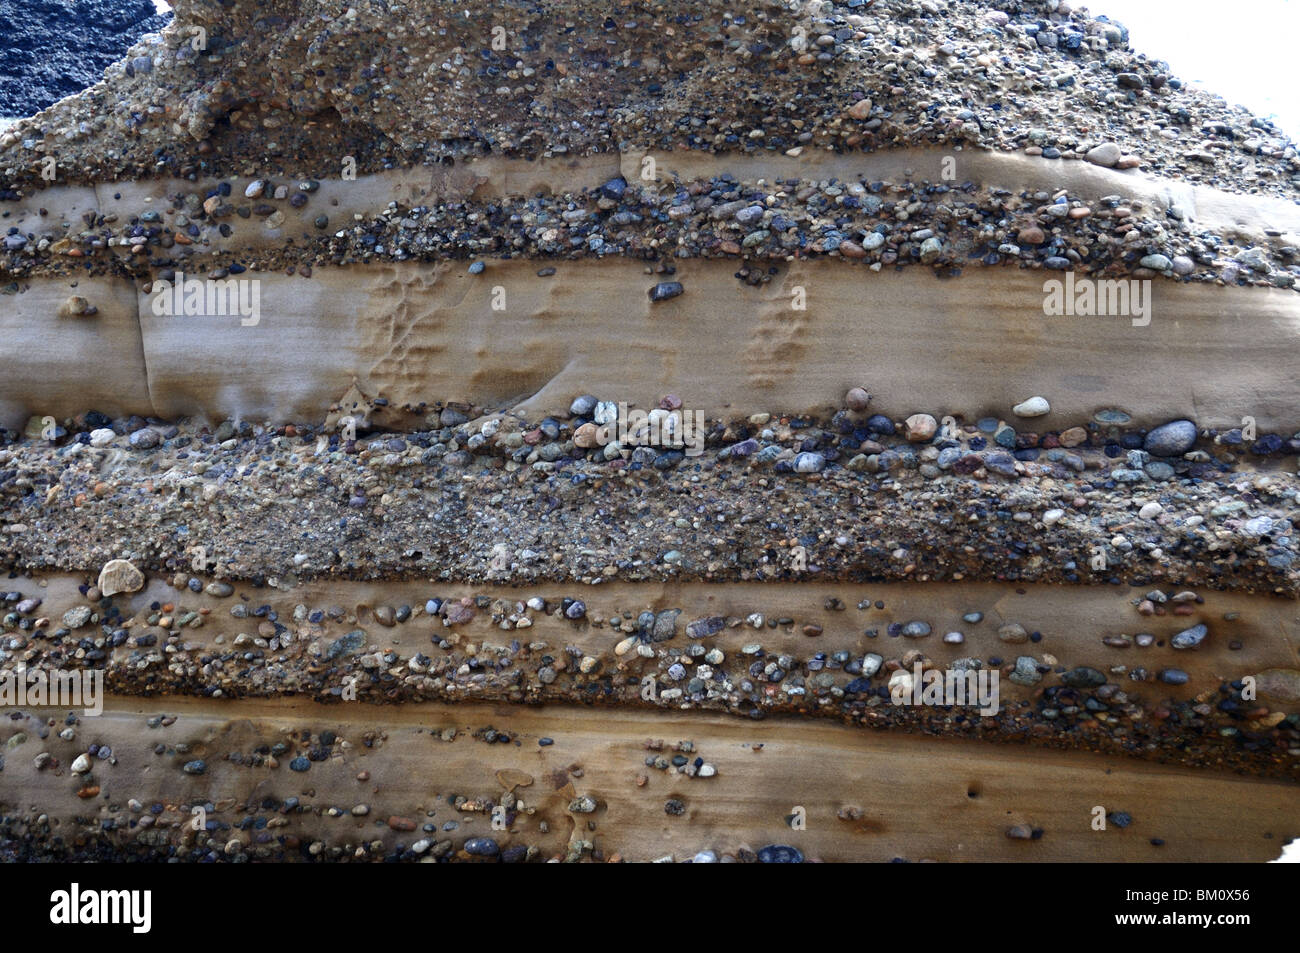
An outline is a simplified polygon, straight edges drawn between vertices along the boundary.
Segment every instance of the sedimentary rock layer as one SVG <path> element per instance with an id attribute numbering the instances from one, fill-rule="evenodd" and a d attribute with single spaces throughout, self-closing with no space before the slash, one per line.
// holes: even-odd
<path id="1" fill-rule="evenodd" d="M 716 857 L 750 859 L 767 843 L 789 844 L 811 859 L 831 861 L 1261 861 L 1274 859 L 1296 834 L 1294 786 L 1104 757 L 1037 751 L 1030 758 L 1013 748 L 982 749 L 936 738 L 898 737 L 784 719 L 754 724 L 714 715 L 643 715 L 571 706 L 508 710 L 489 705 L 321 706 L 300 700 L 242 702 L 232 719 L 228 705 L 177 698 L 158 703 L 112 697 L 102 718 L 83 720 L 64 741 L 62 718 L 42 738 L 41 712 L 4 724 L 6 857 L 127 857 L 242 860 L 507 859 L 687 860 L 706 850 Z M 77 756 L 91 743 L 111 749 L 85 776 L 69 773 Z M 701 758 L 717 769 L 713 778 L 690 777 L 668 762 Z M 1125 822 L 1094 830 L 1097 806 Z M 288 768 L 295 757 L 311 764 L 304 774 Z M 203 774 L 182 770 L 199 760 Z M 663 770 L 645 763 L 663 757 Z"/>
<path id="2" fill-rule="evenodd" d="M 0 600 L 0 692 L 33 677 L 103 678 L 101 717 L 20 700 L 0 728 L 0 856 L 206 860 L 1267 859 L 1293 836 L 1300 744 L 1300 566 L 1295 561 L 1300 155 L 1278 128 L 1190 88 L 1129 46 L 1124 28 L 1055 0 L 777 4 L 465 5 L 180 0 L 172 26 L 144 40 L 94 88 L 0 133 L 0 349 L 7 355 L 0 395 Z M 606 430 L 630 408 L 699 419 L 698 446 Z M 989 709 L 949 697 L 894 704 L 932 677 L 960 674 L 999 691 Z"/>
<path id="3" fill-rule="evenodd" d="M 1285 430 L 1295 424 L 1299 300 L 1291 291 L 1206 289 L 1157 281 L 1151 285 L 1150 325 L 1138 327 L 1129 316 L 1045 316 L 1047 273 L 977 272 L 947 283 L 919 271 L 890 276 L 835 264 L 794 263 L 757 290 L 737 283 L 731 263 L 681 262 L 676 277 L 688 291 L 671 302 L 652 304 L 646 294 L 658 279 L 631 262 L 559 263 L 555 277 L 537 278 L 535 264 L 499 261 L 477 276 L 458 263 L 316 270 L 312 277 L 258 276 L 260 316 L 252 327 L 239 315 L 154 315 L 153 297 L 120 280 L 34 281 L 25 292 L 2 299 L 0 334 L 17 344 L 40 326 L 42 342 L 12 362 L 3 401 L 6 425 L 16 427 L 31 414 L 70 416 L 91 406 L 111 414 L 316 421 L 354 384 L 397 405 L 450 400 L 538 415 L 563 410 L 577 393 L 590 392 L 648 407 L 669 391 L 713 418 L 727 418 L 761 409 L 798 413 L 826 412 L 867 374 L 879 412 L 901 418 L 919 410 L 977 417 L 1005 413 L 1017 395 L 1050 392 L 1053 412 L 1042 424 L 1066 427 L 1086 421 L 1099 409 L 1118 408 L 1147 426 L 1185 414 L 1208 426 L 1231 427 L 1252 415 L 1260 428 Z M 75 294 L 100 309 L 95 317 L 61 317 L 60 307 Z M 806 311 L 792 308 L 796 288 L 806 294 Z"/>

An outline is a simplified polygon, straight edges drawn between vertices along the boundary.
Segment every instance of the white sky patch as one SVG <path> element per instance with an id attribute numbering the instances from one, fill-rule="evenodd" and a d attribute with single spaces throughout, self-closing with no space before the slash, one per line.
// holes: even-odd
<path id="1" fill-rule="evenodd" d="M 1255 115 L 1274 120 L 1291 138 L 1300 138 L 1300 99 L 1294 82 L 1295 40 L 1300 28 L 1300 0 L 1232 0 L 1228 3 L 1205 0 L 1096 0 L 1086 5 L 1093 17 L 1104 14 L 1130 29 L 1130 49 L 1168 63 L 1173 74 L 1224 98 L 1231 105 L 1244 105 Z"/>
<path id="2" fill-rule="evenodd" d="M 1300 837 L 1284 846 L 1281 856 L 1269 863 L 1300 863 Z"/>

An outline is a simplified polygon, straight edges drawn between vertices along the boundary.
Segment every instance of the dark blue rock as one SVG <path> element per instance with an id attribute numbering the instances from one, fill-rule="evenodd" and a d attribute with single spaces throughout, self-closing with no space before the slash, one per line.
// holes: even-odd
<path id="1" fill-rule="evenodd" d="M 292 770 L 299 773 L 308 771 L 310 767 L 310 761 L 307 757 L 299 756 L 291 760 L 289 767 Z"/>
<path id="2" fill-rule="evenodd" d="M 464 845 L 465 852 L 473 856 L 494 857 L 500 855 L 500 848 L 496 840 L 486 837 L 468 839 Z"/>
<path id="3" fill-rule="evenodd" d="M 801 851 L 792 846 L 775 844 L 762 847 L 757 853 L 760 863 L 803 863 L 804 857 Z"/>
<path id="4" fill-rule="evenodd" d="M 987 470 L 1011 478 L 1016 477 L 1016 462 L 1013 456 L 1004 452 L 994 452 L 987 455 L 984 459 L 984 465 Z"/>
<path id="5" fill-rule="evenodd" d="M 1263 435 L 1250 449 L 1250 453 L 1262 456 L 1276 453 L 1281 450 L 1283 446 L 1283 442 L 1280 436 L 1273 434 Z"/>
<path id="6" fill-rule="evenodd" d="M 626 191 L 627 187 L 627 183 L 623 177 L 619 176 L 605 182 L 600 188 L 602 196 L 616 201 L 622 198 Z"/>
<path id="7" fill-rule="evenodd" d="M 866 422 L 866 426 L 869 431 L 876 434 L 891 435 L 895 434 L 895 427 L 893 422 L 889 417 L 879 414 L 871 416 Z"/>
<path id="8" fill-rule="evenodd" d="M 327 661 L 336 659 L 344 655 L 351 654 L 359 650 L 364 646 L 366 634 L 364 630 L 356 629 L 340 637 L 329 644 L 325 656 Z"/>
<path id="9" fill-rule="evenodd" d="M 667 300 L 683 294 L 684 290 L 683 285 L 679 282 L 673 281 L 657 283 L 649 292 L 649 297 L 652 302 L 657 302 Z"/>
<path id="10" fill-rule="evenodd" d="M 722 630 L 725 625 L 725 618 L 718 616 L 699 619 L 692 622 L 687 626 L 686 632 L 689 638 L 698 639 L 713 635 Z"/>
<path id="11" fill-rule="evenodd" d="M 1177 669 L 1164 669 L 1159 673 L 1159 677 L 1162 682 L 1172 685 L 1182 685 L 1187 683 L 1189 679 L 1189 675 L 1184 671 Z"/>

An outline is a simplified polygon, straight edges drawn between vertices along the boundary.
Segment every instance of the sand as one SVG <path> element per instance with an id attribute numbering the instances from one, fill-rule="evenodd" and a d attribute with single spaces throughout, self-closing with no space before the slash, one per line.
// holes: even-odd
<path id="1" fill-rule="evenodd" d="M 3 405 L 5 425 L 16 428 L 31 414 L 70 416 L 92 406 L 108 413 L 313 422 L 353 384 L 397 404 L 454 400 L 533 415 L 562 411 L 581 392 L 648 407 L 669 391 L 713 419 L 755 413 L 829 413 L 850 386 L 867 386 L 875 411 L 900 419 L 916 412 L 1003 416 L 1028 395 L 1049 393 L 1053 412 L 1034 425 L 1056 429 L 1084 423 L 1100 408 L 1125 409 L 1140 426 L 1188 415 L 1204 426 L 1231 428 L 1250 414 L 1262 430 L 1290 430 L 1300 395 L 1300 359 L 1291 344 L 1300 322 L 1300 299 L 1285 290 L 1196 288 L 1156 280 L 1150 325 L 1136 328 L 1128 317 L 1044 316 L 1044 272 L 977 271 L 949 283 L 914 268 L 896 276 L 828 262 L 795 264 L 761 290 L 736 282 L 726 262 L 682 262 L 675 277 L 688 289 L 679 299 L 653 305 L 645 295 L 657 279 L 632 262 L 559 263 L 554 278 L 536 278 L 536 263 L 496 262 L 481 276 L 469 276 L 461 263 L 322 269 L 309 278 L 260 276 L 260 322 L 245 327 L 240 316 L 154 316 L 149 298 L 120 281 L 37 281 L 0 311 L 0 340 L 24 355 L 12 365 Z M 100 309 L 96 318 L 59 318 L 59 303 L 75 292 Z M 806 289 L 807 310 L 790 308 L 795 287 Z M 492 311 L 494 288 L 504 288 L 507 310 Z M 31 327 L 51 328 L 33 341 Z"/>
<path id="2" fill-rule="evenodd" d="M 830 861 L 1198 861 L 1242 862 L 1272 860 L 1299 831 L 1294 786 L 1088 755 L 992 748 L 932 738 L 899 737 L 779 719 L 756 725 L 711 715 L 647 715 L 580 708 L 533 710 L 466 704 L 384 708 L 321 706 L 298 700 L 244 702 L 234 718 L 218 705 L 176 698 L 150 703 L 113 697 L 104 716 L 81 732 L 113 747 L 120 764 L 94 768 L 100 794 L 90 802 L 76 798 L 80 784 L 62 770 L 35 771 L 29 757 L 46 748 L 70 764 L 72 743 L 31 741 L 8 753 L 2 805 L 7 812 L 37 802 L 60 831 L 80 828 L 79 818 L 125 817 L 126 798 L 168 806 L 161 819 L 181 828 L 170 835 L 192 844 L 190 805 L 214 799 L 213 821 L 238 822 L 250 800 L 261 817 L 278 815 L 255 807 L 265 798 L 299 797 L 309 812 L 292 814 L 275 834 L 353 846 L 379 838 L 385 849 L 420 838 L 494 837 L 502 845 L 536 845 L 542 858 L 566 856 L 571 839 L 590 840 L 604 858 L 685 860 L 701 849 L 729 852 L 772 842 L 796 845 L 809 857 Z M 353 746 L 303 773 L 223 762 L 223 757 L 299 733 L 329 729 Z M 688 778 L 645 767 L 645 741 L 653 737 L 672 745 L 684 739 L 719 770 L 714 778 Z M 446 802 L 451 795 L 501 802 L 504 778 L 519 799 L 536 813 L 520 815 L 508 832 L 491 830 L 490 814 L 457 811 Z M 394 815 L 425 823 L 460 822 L 455 833 L 393 833 L 384 821 Z M 1133 826 L 1093 830 L 1095 807 L 1130 813 Z M 470 735 L 488 726 L 511 730 L 519 743 L 485 745 Z M 1009 840 L 1006 829 L 1021 824 L 1043 829 L 1040 841 Z M 583 793 L 598 800 L 593 815 L 571 814 L 568 804 Z M 181 761 L 203 757 L 210 767 L 202 778 L 181 774 Z M 178 717 L 171 727 L 145 728 L 146 716 L 159 710 Z M 189 753 L 157 755 L 144 745 L 190 743 Z M 663 810 L 670 797 L 684 801 L 686 813 L 673 818 Z M 247 846 L 251 835 L 231 830 L 219 836 L 218 848 L 236 838 Z M 857 820 L 840 820 L 836 813 L 854 806 L 863 812 Z M 793 830 L 787 820 L 802 808 L 805 829 Z M 367 731 L 383 740 L 373 749 L 359 743 Z M 348 815 L 357 803 L 371 808 L 363 819 Z M 342 810 L 341 818 L 320 816 L 330 806 Z M 457 730 L 455 742 L 439 740 L 446 729 Z M 539 749 L 538 737 L 551 737 L 555 745 Z"/>

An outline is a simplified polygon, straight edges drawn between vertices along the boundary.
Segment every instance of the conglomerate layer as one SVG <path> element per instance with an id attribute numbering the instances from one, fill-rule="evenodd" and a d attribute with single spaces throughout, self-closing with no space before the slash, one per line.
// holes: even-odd
<path id="1" fill-rule="evenodd" d="M 8 857 L 224 860 L 935 859 L 1264 859 L 1294 836 L 1300 724 L 1296 544 L 1297 152 L 1279 129 L 1188 86 L 1128 45 L 1124 27 L 1063 2 L 862 0 L 732 8 L 717 4 L 208 2 L 181 2 L 164 33 L 146 37 L 94 87 L 0 133 L 0 340 L 6 351 L 0 471 L 4 695 L 1 848 Z M 100 714 L 47 689 L 60 677 L 103 688 Z M 936 679 L 998 696 L 927 696 Z"/>

